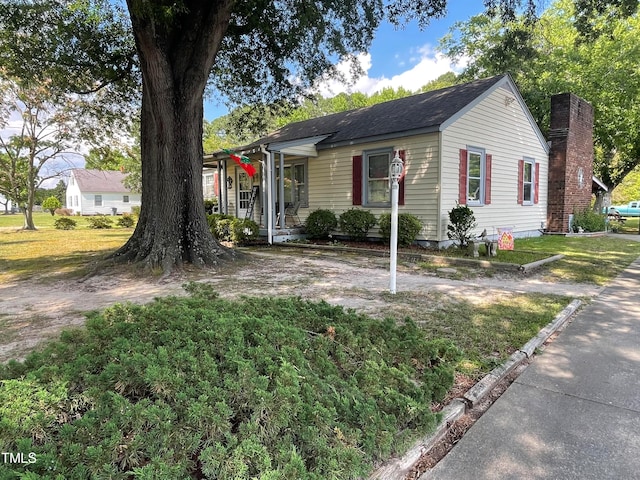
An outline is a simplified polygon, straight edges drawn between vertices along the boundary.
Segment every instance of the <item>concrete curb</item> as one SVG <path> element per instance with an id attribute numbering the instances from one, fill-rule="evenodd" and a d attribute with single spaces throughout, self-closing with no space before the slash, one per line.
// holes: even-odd
<path id="1" fill-rule="evenodd" d="M 449 257 L 425 254 L 417 252 L 398 252 L 398 257 L 410 262 L 427 261 L 439 266 L 464 266 L 488 269 L 492 268 L 497 270 L 527 273 L 547 263 L 558 260 L 564 257 L 563 255 L 557 255 L 523 265 L 518 264 L 484 260 L 477 258 Z M 302 252 L 307 251 L 352 253 L 359 254 L 366 256 L 387 257 L 391 254 L 388 250 L 382 250 L 340 246 L 307 244 L 297 243 L 285 243 L 277 243 L 276 248 L 287 248 L 298 249 Z"/>
<path id="2" fill-rule="evenodd" d="M 531 357 L 537 348 L 547 341 L 550 336 L 564 326 L 568 320 L 583 303 L 579 300 L 573 300 L 553 320 L 519 350 L 510 356 L 508 360 L 485 376 L 461 398 L 455 399 L 442 410 L 442 417 L 434 433 L 420 440 L 402 457 L 388 461 L 369 476 L 367 480 L 404 480 L 406 476 L 420 456 L 434 447 L 437 442 L 443 438 L 455 421 L 461 417 L 486 397 L 496 385 L 526 360 Z"/>

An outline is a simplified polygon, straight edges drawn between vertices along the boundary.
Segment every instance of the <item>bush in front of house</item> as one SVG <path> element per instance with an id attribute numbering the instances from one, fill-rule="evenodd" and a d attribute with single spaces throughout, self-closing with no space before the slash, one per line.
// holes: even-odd
<path id="1" fill-rule="evenodd" d="M 231 220 L 235 218 L 234 216 L 225 214 L 212 214 L 207 216 L 207 221 L 211 232 L 216 239 L 222 241 L 229 241 L 231 236 L 231 232 L 230 227 Z"/>
<path id="2" fill-rule="evenodd" d="M 54 226 L 56 229 L 65 230 L 71 230 L 76 228 L 77 224 L 76 220 L 66 217 L 62 217 L 57 219 L 54 221 Z"/>
<path id="3" fill-rule="evenodd" d="M 113 223 L 112 219 L 106 216 L 102 215 L 97 215 L 92 217 L 88 217 L 87 220 L 89 224 L 89 228 L 94 229 L 109 229 L 113 227 Z"/>
<path id="4" fill-rule="evenodd" d="M 81 478 L 280 479 L 353 479 L 366 477 L 376 463 L 402 451 L 436 425 L 437 417 L 430 409 L 432 402 L 441 400 L 453 383 L 454 364 L 461 354 L 448 340 L 430 340 L 413 321 L 377 320 L 325 302 L 313 303 L 297 298 L 245 298 L 235 301 L 220 298 L 207 284 L 190 284 L 191 297 L 163 297 L 145 305 L 119 304 L 90 316 L 85 328 L 64 332 L 58 341 L 29 356 L 25 362 L 0 365 L 0 378 L 5 388 L 0 389 L 0 441 L 3 451 L 34 452 L 38 461 L 32 464 L 8 464 L 3 467 L 17 478 L 48 478 L 54 471 L 56 478 L 77 479 Z"/>
<path id="5" fill-rule="evenodd" d="M 472 237 L 472 231 L 476 228 L 477 224 L 472 210 L 467 205 L 458 205 L 448 212 L 449 218 L 449 223 L 447 226 L 447 232 L 448 238 L 457 242 L 460 248 L 466 248 L 468 245 Z"/>
<path id="6" fill-rule="evenodd" d="M 131 213 L 134 217 L 139 218 L 141 209 L 141 206 L 137 205 L 131 207 Z"/>
<path id="7" fill-rule="evenodd" d="M 402 246 L 409 246 L 414 243 L 423 226 L 419 218 L 412 214 L 408 213 L 398 213 L 398 244 Z M 386 243 L 390 243 L 391 231 L 391 213 L 386 213 L 381 215 L 380 216 L 378 222 L 381 235 Z"/>
<path id="8" fill-rule="evenodd" d="M 123 215 L 118 218 L 117 222 L 116 222 L 118 226 L 125 228 L 130 228 L 134 226 L 135 222 L 134 218 L 131 214 L 123 213 Z"/>
<path id="9" fill-rule="evenodd" d="M 340 230 L 348 235 L 353 240 L 358 241 L 362 241 L 366 240 L 369 231 L 377 222 L 375 215 L 367 210 L 353 208 L 342 213 L 339 218 L 339 222 Z"/>
<path id="10" fill-rule="evenodd" d="M 314 239 L 324 239 L 328 238 L 331 232 L 337 228 L 338 222 L 335 213 L 327 209 L 317 209 L 309 214 L 305 222 L 305 231 L 309 238 Z"/>
<path id="11" fill-rule="evenodd" d="M 259 225 L 254 221 L 250 219 L 243 219 L 235 218 L 231 220 L 230 227 L 230 240 L 237 245 L 241 245 L 257 239 L 259 235 Z"/>
<path id="12" fill-rule="evenodd" d="M 220 241 L 230 241 L 236 244 L 242 244 L 257 239 L 259 235 L 259 225 L 254 221 L 250 219 L 240 219 L 231 215 L 223 214 L 214 214 L 210 215 L 206 215 L 210 230 L 215 238 Z"/>
<path id="13" fill-rule="evenodd" d="M 574 232 L 579 232 L 580 227 L 585 232 L 601 232 L 605 230 L 606 222 L 606 215 L 595 212 L 591 209 L 588 208 L 581 211 L 573 211 L 573 217 L 572 228 Z"/>
<path id="14" fill-rule="evenodd" d="M 215 199 L 205 199 L 204 202 L 205 211 L 207 215 L 212 215 L 215 208 L 218 204 L 218 202 L 217 198 L 213 198 Z"/>
<path id="15" fill-rule="evenodd" d="M 47 210 L 52 214 L 50 215 L 54 216 L 56 209 L 61 209 L 62 205 L 60 201 L 57 197 L 53 196 L 50 196 L 43 201 L 41 206 L 45 210 Z"/>

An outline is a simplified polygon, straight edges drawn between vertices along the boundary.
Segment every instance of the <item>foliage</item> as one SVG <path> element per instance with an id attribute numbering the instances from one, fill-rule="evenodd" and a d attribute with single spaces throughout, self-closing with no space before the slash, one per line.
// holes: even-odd
<path id="1" fill-rule="evenodd" d="M 77 224 L 77 221 L 71 218 L 67 217 L 60 217 L 55 220 L 54 225 L 55 228 L 61 230 L 70 230 L 76 228 Z"/>
<path id="2" fill-rule="evenodd" d="M 191 298 L 160 298 L 147 305 L 117 305 L 90 317 L 85 330 L 68 331 L 42 352 L 31 354 L 23 364 L 13 362 L 0 370 L 0 377 L 11 382 L 11 390 L 5 391 L 4 418 L 25 420 L 0 433 L 2 451 L 15 451 L 26 445 L 39 456 L 36 465 L 9 465 L 15 473 L 48 474 L 52 471 L 67 479 L 94 477 L 233 478 L 355 479 L 365 477 L 375 463 L 403 450 L 413 438 L 435 427 L 436 415 L 430 411 L 431 402 L 441 400 L 453 382 L 453 366 L 461 354 L 449 341 L 430 340 L 413 321 L 376 320 L 323 302 L 313 303 L 299 299 L 246 298 L 233 302 L 219 298 L 206 284 L 190 284 Z M 14 396 L 37 393 L 46 399 L 42 413 Z M 34 423 L 42 434 L 32 436 Z"/>
<path id="3" fill-rule="evenodd" d="M 336 229 L 338 221 L 334 212 L 326 209 L 316 209 L 309 214 L 305 222 L 305 231 L 309 238 L 314 238 L 323 239 L 328 237 L 332 231 Z"/>
<path id="4" fill-rule="evenodd" d="M 127 213 L 123 213 L 118 219 L 116 223 L 117 223 L 118 226 L 125 228 L 129 228 L 133 227 L 135 223 L 135 219 L 132 215 Z"/>
<path id="5" fill-rule="evenodd" d="M 243 219 L 235 218 L 231 220 L 230 231 L 230 240 L 237 245 L 241 245 L 257 239 L 259 235 L 259 225 L 254 221 L 250 219 Z"/>
<path id="6" fill-rule="evenodd" d="M 356 241 L 361 241 L 366 240 L 368 232 L 372 227 L 376 225 L 377 221 L 374 214 L 367 210 L 352 208 L 342 213 L 339 218 L 339 222 L 340 230 L 348 235 L 352 239 Z"/>
<path id="7" fill-rule="evenodd" d="M 632 171 L 616 186 L 611 195 L 611 200 L 612 204 L 626 204 L 640 198 L 640 165 Z"/>
<path id="8" fill-rule="evenodd" d="M 137 205 L 131 207 L 131 213 L 134 217 L 139 218 L 140 214 L 141 207 Z"/>
<path id="9" fill-rule="evenodd" d="M 423 226 L 419 218 L 412 214 L 408 213 L 398 213 L 398 244 L 402 246 L 408 246 L 414 243 Z M 379 227 L 382 237 L 386 242 L 390 242 L 391 234 L 391 214 L 389 213 L 381 214 L 378 220 Z"/>
<path id="10" fill-rule="evenodd" d="M 606 222 L 606 215 L 594 211 L 590 209 L 586 209 L 582 211 L 573 211 L 573 218 L 572 227 L 574 232 L 578 232 L 580 228 L 585 232 L 601 232 L 605 230 Z"/>
<path id="11" fill-rule="evenodd" d="M 637 1 L 618 0 L 611 2 L 597 2 L 593 0 L 556 0 L 541 16 L 538 22 L 531 23 L 520 17 L 506 24 L 484 15 L 474 16 L 468 22 L 460 23 L 441 41 L 440 49 L 451 58 L 472 58 L 461 77 L 466 80 L 510 72 L 543 134 L 549 131 L 550 107 L 549 98 L 557 92 L 571 92 L 589 101 L 594 106 L 594 134 L 595 150 L 594 173 L 611 191 L 640 161 L 640 93 L 640 77 L 635 73 L 640 60 L 640 48 L 636 40 L 640 34 L 640 16 L 628 14 L 637 8 Z M 586 29 L 599 34 L 585 35 Z M 626 6 L 618 8 L 620 4 L 627 2 Z M 584 21 L 587 17 L 589 29 Z"/>
<path id="12" fill-rule="evenodd" d="M 242 244 L 258 238 L 259 232 L 259 227 L 257 223 L 250 219 L 239 219 L 232 215 L 222 214 L 214 214 L 210 215 L 206 215 L 210 230 L 215 238 L 221 241 L 230 241 L 236 244 Z"/>
<path id="13" fill-rule="evenodd" d="M 109 229 L 113 227 L 113 223 L 112 219 L 106 216 L 102 215 L 95 216 L 86 218 L 90 228 L 95 229 Z"/>
<path id="14" fill-rule="evenodd" d="M 215 199 L 205 199 L 204 202 L 205 210 L 207 214 L 208 215 L 212 215 L 213 213 L 214 208 L 218 205 L 218 201 L 216 197 Z"/>
<path id="15" fill-rule="evenodd" d="M 58 198 L 54 196 L 51 196 L 47 198 L 42 202 L 42 208 L 46 210 L 49 210 L 52 216 L 54 215 L 56 209 L 60 208 L 63 206 Z"/>
<path id="16" fill-rule="evenodd" d="M 460 248 L 465 248 L 467 247 L 472 236 L 472 231 L 476 228 L 477 224 L 472 209 L 465 205 L 458 205 L 448 212 L 449 218 L 449 223 L 447 226 L 447 234 L 449 239 L 457 241 Z"/>

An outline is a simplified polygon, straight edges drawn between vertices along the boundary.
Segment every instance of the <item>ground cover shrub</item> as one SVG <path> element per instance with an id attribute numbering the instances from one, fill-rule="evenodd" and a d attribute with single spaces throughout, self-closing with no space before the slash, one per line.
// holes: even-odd
<path id="1" fill-rule="evenodd" d="M 66 217 L 60 217 L 62 218 L 57 218 L 54 222 L 54 226 L 56 229 L 63 230 L 68 230 L 75 229 L 77 225 L 77 223 L 74 219 Z"/>
<path id="2" fill-rule="evenodd" d="M 9 475 L 37 478 L 41 475 L 72 480 L 83 478 L 327 479 L 346 480 L 366 476 L 375 463 L 405 448 L 411 440 L 435 426 L 438 417 L 430 411 L 430 402 L 440 400 L 453 383 L 453 365 L 461 354 L 449 341 L 431 340 L 409 319 L 399 325 L 393 320 L 380 321 L 322 302 L 314 303 L 295 298 L 243 298 L 235 302 L 219 298 L 208 285 L 190 284 L 191 297 L 157 299 L 146 305 L 121 304 L 90 316 L 85 328 L 63 333 L 60 340 L 29 356 L 24 363 L 11 362 L 0 367 L 1 393 L 2 423 L 0 442 L 1 451 L 34 451 L 39 461 L 29 465 L 1 465 Z"/>
<path id="3" fill-rule="evenodd" d="M 132 215 L 125 213 L 123 213 L 118 219 L 116 223 L 117 223 L 118 226 L 125 228 L 130 228 L 134 226 L 135 222 L 135 221 Z"/>
<path id="4" fill-rule="evenodd" d="M 337 228 L 338 221 L 334 212 L 326 209 L 317 209 L 310 213 L 305 222 L 305 231 L 309 238 L 316 239 L 324 239 L 328 238 L 331 232 Z"/>
<path id="5" fill-rule="evenodd" d="M 398 218 L 398 244 L 401 246 L 409 246 L 414 243 L 423 226 L 420 220 L 415 215 L 407 213 L 399 213 Z M 390 243 L 391 231 L 391 213 L 386 213 L 381 215 L 380 216 L 378 222 L 381 235 L 385 242 Z"/>
<path id="6" fill-rule="evenodd" d="M 358 241 L 362 241 L 366 240 L 368 232 L 377 222 L 374 214 L 367 210 L 364 210 L 353 208 L 342 213 L 339 218 L 340 230 L 348 235 L 353 240 Z"/>
<path id="7" fill-rule="evenodd" d="M 447 232 L 448 238 L 457 242 L 460 248 L 465 248 L 467 247 L 472 236 L 472 232 L 477 226 L 473 212 L 467 205 L 458 205 L 448 212 L 449 218 L 449 223 L 447 226 Z"/>
<path id="8" fill-rule="evenodd" d="M 102 215 L 99 215 L 91 217 L 87 217 L 88 225 L 89 223 L 89 228 L 94 229 L 109 229 L 113 227 L 113 223 L 112 219 L 106 216 Z"/>
<path id="9" fill-rule="evenodd" d="M 600 232 L 605 230 L 606 222 L 606 215 L 595 212 L 590 208 L 580 211 L 574 211 L 573 216 L 572 228 L 574 232 L 579 232 L 581 228 L 585 232 Z"/>
<path id="10" fill-rule="evenodd" d="M 224 241 L 230 241 L 231 237 L 231 232 L 230 228 L 231 220 L 235 218 L 234 216 L 225 214 L 212 214 L 207 216 L 207 220 L 209 228 L 213 235 L 217 240 Z"/>

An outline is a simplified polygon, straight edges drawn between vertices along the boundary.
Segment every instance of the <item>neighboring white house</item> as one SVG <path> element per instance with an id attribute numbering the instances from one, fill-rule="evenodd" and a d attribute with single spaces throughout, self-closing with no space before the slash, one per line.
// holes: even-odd
<path id="1" fill-rule="evenodd" d="M 66 196 L 66 207 L 73 210 L 75 214 L 88 215 L 103 214 L 108 215 L 130 213 L 132 206 L 141 206 L 141 194 L 133 192 L 123 184 L 126 174 L 116 171 L 110 171 L 79 169 L 73 169 L 67 185 Z"/>

